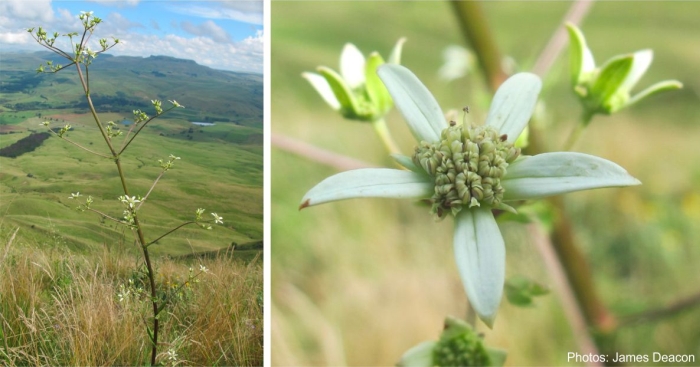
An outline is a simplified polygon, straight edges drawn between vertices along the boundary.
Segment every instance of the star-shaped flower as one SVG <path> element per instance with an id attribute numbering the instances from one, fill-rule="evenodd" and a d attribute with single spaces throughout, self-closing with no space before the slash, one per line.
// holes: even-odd
<path id="1" fill-rule="evenodd" d="M 400 65 L 386 64 L 377 71 L 414 135 L 420 143 L 413 157 L 394 155 L 395 160 L 410 170 L 371 168 L 347 171 L 329 177 L 314 187 L 302 198 L 301 208 L 344 199 L 367 197 L 404 198 L 427 200 L 432 204 L 432 211 L 439 219 L 451 215 L 455 218 L 454 250 L 459 272 L 472 307 L 487 325 L 492 326 L 502 296 L 505 273 L 505 244 L 491 209 L 515 210 L 506 203 L 595 188 L 637 185 L 641 183 L 615 163 L 591 155 L 567 152 L 546 153 L 534 156 L 519 156 L 520 150 L 512 145 L 525 127 L 532 114 L 541 86 L 541 80 L 533 74 L 522 73 L 512 76 L 497 90 L 484 126 L 464 126 L 446 122 L 442 111 L 434 97 L 413 73 Z"/>

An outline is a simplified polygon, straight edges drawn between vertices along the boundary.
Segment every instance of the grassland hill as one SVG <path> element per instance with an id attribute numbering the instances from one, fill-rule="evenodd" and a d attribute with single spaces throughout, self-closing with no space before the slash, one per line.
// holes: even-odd
<path id="1" fill-rule="evenodd" d="M 263 94 L 262 75 L 214 70 L 191 61 L 162 56 L 138 57 L 99 55 L 90 68 L 91 95 L 102 122 L 132 120 L 134 108 L 153 115 L 152 100 L 176 100 L 185 106 L 151 122 L 121 157 L 132 195 L 145 195 L 160 171 L 158 161 L 172 154 L 182 158 L 161 180 L 141 210 L 148 238 L 154 239 L 176 226 L 192 219 L 198 207 L 224 217 L 224 225 L 209 231 L 189 225 L 152 246 L 154 253 L 175 256 L 225 249 L 233 243 L 248 243 L 262 240 L 263 198 Z M 68 123 L 73 127 L 67 134 L 70 139 L 88 148 L 105 153 L 104 143 L 87 107 L 75 70 L 67 69 L 55 74 L 36 74 L 36 68 L 47 60 L 66 64 L 48 52 L 0 54 L 0 150 L 7 149 L 12 157 L 0 157 L 0 232 L 12 232 L 19 227 L 16 242 L 83 251 L 104 247 L 134 247 L 132 234 L 122 226 L 94 214 L 75 211 L 76 201 L 68 198 L 74 192 L 95 197 L 94 207 L 111 216 L 120 219 L 123 209 L 115 198 L 121 193 L 120 181 L 112 163 L 52 137 L 27 149 L 18 149 L 32 140 L 29 136 L 47 131 L 40 124 L 47 119 L 53 129 Z M 210 126 L 195 126 L 194 121 L 216 122 Z M 117 124 L 124 132 L 131 126 Z"/>
<path id="2" fill-rule="evenodd" d="M 100 54 L 90 68 L 90 76 L 93 102 L 103 110 L 114 112 L 130 112 L 135 109 L 150 110 L 150 100 L 155 99 L 181 101 L 188 109 L 177 111 L 176 117 L 189 118 L 193 121 L 216 121 L 233 122 L 240 125 L 262 127 L 263 101 L 262 75 L 218 70 L 200 65 L 193 61 L 164 56 L 136 57 Z M 0 105 L 4 111 L 20 111 L 50 109 L 66 109 L 84 113 L 87 108 L 78 80 L 68 69 L 55 75 L 37 74 L 36 69 L 49 60 L 56 64 L 66 65 L 66 60 L 48 52 L 30 53 L 0 53 Z"/>

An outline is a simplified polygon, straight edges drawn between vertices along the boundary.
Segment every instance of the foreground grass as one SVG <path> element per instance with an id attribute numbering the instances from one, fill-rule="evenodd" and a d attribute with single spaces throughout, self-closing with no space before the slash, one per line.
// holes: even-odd
<path id="1" fill-rule="evenodd" d="M 118 246 L 89 255 L 66 253 L 65 248 L 49 244 L 18 241 L 19 227 L 0 227 L 0 364 L 8 366 L 45 365 L 146 365 L 150 357 L 150 348 L 143 319 L 150 303 L 135 294 L 143 275 L 137 270 L 141 260 Z M 172 304 L 161 314 L 162 326 L 158 362 L 164 365 L 224 365 L 253 366 L 262 365 L 262 266 L 259 258 L 247 263 L 235 260 L 229 253 L 212 258 L 204 258 L 189 262 L 164 258 L 157 260 L 159 288 L 171 290 Z M 210 270 L 196 277 L 194 281 L 186 283 L 191 267 L 196 275 L 201 264 Z"/>

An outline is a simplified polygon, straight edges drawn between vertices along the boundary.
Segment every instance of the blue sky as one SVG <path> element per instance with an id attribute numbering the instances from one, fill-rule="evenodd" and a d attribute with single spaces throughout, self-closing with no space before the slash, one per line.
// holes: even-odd
<path id="1" fill-rule="evenodd" d="M 41 50 L 24 29 L 41 25 L 50 33 L 56 31 L 64 33 L 81 30 L 77 15 L 82 11 L 93 11 L 94 15 L 103 19 L 93 38 L 118 38 L 124 42 L 108 52 L 114 55 L 123 55 L 147 57 L 151 55 L 164 55 L 194 60 L 203 65 L 218 69 L 262 73 L 263 69 L 263 0 L 207 1 L 100 0 L 96 1 L 29 0 L 0 0 L 0 50 Z"/>

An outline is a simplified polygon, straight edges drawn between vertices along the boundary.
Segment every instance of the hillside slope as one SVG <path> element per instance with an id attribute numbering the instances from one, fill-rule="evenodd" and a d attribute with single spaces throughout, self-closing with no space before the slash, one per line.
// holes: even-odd
<path id="1" fill-rule="evenodd" d="M 176 116 L 196 121 L 231 121 L 242 125 L 262 127 L 263 93 L 262 75 L 215 70 L 192 61 L 163 56 L 135 57 L 102 54 L 96 58 L 90 68 L 91 94 L 95 103 L 113 112 L 129 112 L 134 109 L 150 110 L 151 99 L 187 101 L 185 110 L 179 110 Z M 66 65 L 66 60 L 44 51 L 32 53 L 1 53 L 0 58 L 0 104 L 3 111 L 20 111 L 46 109 L 74 109 L 78 114 L 88 108 L 84 101 L 77 77 L 71 70 L 64 70 L 57 74 L 37 74 L 36 69 L 50 59 L 55 64 Z"/>

